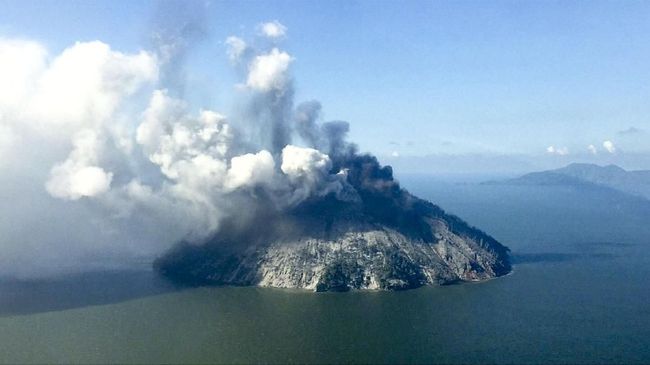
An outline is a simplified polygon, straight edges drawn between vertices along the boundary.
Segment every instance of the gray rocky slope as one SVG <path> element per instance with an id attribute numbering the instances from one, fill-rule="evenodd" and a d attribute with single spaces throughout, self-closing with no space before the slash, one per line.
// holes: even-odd
<path id="1" fill-rule="evenodd" d="M 279 214 L 273 211 L 260 213 L 242 229 L 227 228 L 237 226 L 237 222 L 225 223 L 226 228 L 210 240 L 199 245 L 182 243 L 155 262 L 155 267 L 166 276 L 176 281 L 193 285 L 253 285 L 269 287 L 300 288 L 321 291 L 341 291 L 351 289 L 408 289 L 430 284 L 440 285 L 463 281 L 479 281 L 507 274 L 511 270 L 507 248 L 488 235 L 428 202 L 411 195 L 393 181 L 391 168 L 365 167 L 359 177 L 353 172 L 347 177 L 357 194 L 356 199 L 342 201 L 333 196 L 309 200 L 293 210 Z"/>

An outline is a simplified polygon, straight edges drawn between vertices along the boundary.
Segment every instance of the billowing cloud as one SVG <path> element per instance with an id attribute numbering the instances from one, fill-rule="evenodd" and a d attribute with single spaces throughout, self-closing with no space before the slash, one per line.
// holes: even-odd
<path id="1" fill-rule="evenodd" d="M 0 116 L 0 129 L 6 137 L 3 144 L 8 144 L 11 138 L 17 138 L 16 133 L 30 139 L 34 133 L 55 138 L 57 143 L 71 143 L 72 150 L 67 158 L 52 167 L 46 188 L 55 197 L 75 199 L 85 196 L 94 196 L 108 190 L 113 175 L 98 165 L 104 136 L 114 130 L 118 124 L 113 119 L 122 102 L 145 84 L 155 81 L 159 72 L 155 57 L 144 51 L 129 55 L 111 50 L 109 46 L 101 42 L 76 43 L 48 62 L 48 56 L 44 47 L 35 42 L 15 40 L 0 40 L 1 65 L 0 69 L 6 79 L 11 81 L 11 88 L 0 86 L 0 102 L 3 112 Z"/>
<path id="2" fill-rule="evenodd" d="M 247 86 L 255 90 L 265 92 L 272 90 L 282 90 L 288 81 L 288 76 L 287 72 L 293 59 L 288 53 L 280 51 L 274 47 L 269 53 L 256 56 L 251 63 L 249 67 L 249 72 L 246 83 Z"/>
<path id="3" fill-rule="evenodd" d="M 67 49 L 53 60 L 35 83 L 36 88 L 26 101 L 27 117 L 42 125 L 49 127 L 76 129 L 81 126 L 96 127 L 105 123 L 111 118 L 122 100 L 133 93 L 144 84 L 156 80 L 158 72 L 156 60 L 152 55 L 146 52 L 130 55 L 112 51 L 108 45 L 97 41 L 86 43 L 78 43 Z"/>
<path id="4" fill-rule="evenodd" d="M 231 161 L 231 166 L 227 173 L 226 188 L 233 190 L 243 187 L 252 187 L 259 184 L 270 183 L 275 171 L 275 162 L 272 155 L 266 149 L 254 154 L 250 153 L 239 156 L 233 157 Z"/>
<path id="5" fill-rule="evenodd" d="M 264 133 L 266 126 L 264 116 L 268 115 L 281 138 L 274 141 L 278 146 L 269 152 L 260 141 L 238 139 L 246 134 L 233 128 L 225 116 L 215 111 L 203 110 L 193 113 L 189 104 L 164 88 L 157 89 L 160 71 L 171 55 L 163 56 L 164 44 L 159 44 L 156 52 L 122 53 L 99 41 L 75 43 L 57 55 L 50 55 L 44 46 L 34 41 L 0 39 L 0 76 L 11 83 L 0 83 L 0 185 L 2 191 L 29 191 L 25 194 L 9 194 L 0 207 L 4 219 L 0 224 L 0 273 L 26 271 L 31 268 L 48 266 L 53 270 L 64 270 L 66 265 L 83 266 L 81 257 L 100 255 L 155 255 L 182 238 L 197 242 L 218 230 L 222 218 L 256 210 L 258 188 L 266 191 L 277 210 L 298 203 L 320 189 L 331 189 L 335 180 L 340 191 L 340 177 L 329 171 L 331 165 L 326 154 L 315 150 L 279 153 L 290 141 L 293 107 L 289 68 L 292 57 L 276 48 L 254 54 L 246 80 L 259 98 L 253 98 L 250 108 L 261 114 L 247 125 Z M 232 56 L 240 56 L 245 42 L 230 38 Z M 69 247 L 66 257 L 40 257 L 41 253 L 65 250 Z M 64 220 L 76 216 L 74 226 Z M 40 221 L 49 225 L 29 226 Z"/>
<path id="6" fill-rule="evenodd" d="M 98 127 L 107 122 L 114 114 L 123 100 L 145 84 L 155 81 L 158 75 L 158 68 L 155 56 L 144 51 L 129 55 L 111 50 L 108 45 L 98 41 L 76 44 L 68 48 L 50 61 L 47 53 L 43 47 L 35 42 L 0 39 L 0 76 L 4 81 L 0 87 L 0 117 L 4 124 L 27 124 L 41 132 L 60 134 L 71 134 L 83 127 Z"/>
<path id="7" fill-rule="evenodd" d="M 38 43 L 30 41 L 0 38 L 0 80 L 3 80 L 0 84 L 0 118 L 7 118 L 6 114 L 12 112 L 14 108 L 18 106 L 34 86 L 34 84 L 42 73 L 46 66 L 46 62 L 47 52 L 43 46 Z"/>
<path id="8" fill-rule="evenodd" d="M 106 192 L 109 188 L 112 177 L 112 173 L 106 172 L 100 167 L 96 166 L 99 156 L 101 148 L 101 142 L 97 134 L 92 130 L 83 130 L 76 134 L 73 140 L 73 150 L 65 161 L 53 167 L 50 174 L 50 178 L 46 184 L 47 191 L 54 197 L 74 200 L 84 197 L 91 197 Z"/>
<path id="9" fill-rule="evenodd" d="M 142 123 L 137 127 L 136 134 L 136 141 L 147 149 L 155 149 L 159 144 L 161 139 L 168 133 L 174 122 L 183 118 L 185 103 L 179 100 L 174 99 L 168 96 L 166 90 L 155 90 L 152 95 L 148 107 L 145 111 Z"/>
<path id="10" fill-rule="evenodd" d="M 120 186 L 129 167 L 119 155 L 129 149 L 129 122 L 134 119 L 124 110 L 138 107 L 137 92 L 153 85 L 158 79 L 159 61 L 152 52 L 122 53 L 99 41 L 75 43 L 58 54 L 49 54 L 45 46 L 37 42 L 17 39 L 0 39 L 0 129 L 0 190 L 3 195 L 0 212 L 4 218 L 0 223 L 0 275 L 8 273 L 26 275 L 38 268 L 60 271 L 91 264 L 81 258 L 89 255 L 114 256 L 120 252 L 143 252 L 152 248 L 158 238 L 142 239 L 139 246 L 132 246 L 132 226 L 113 221 L 100 204 L 94 208 L 79 202 L 94 198 L 98 203 L 110 194 L 117 177 Z"/>
<path id="11" fill-rule="evenodd" d="M 331 168 L 331 162 L 329 157 L 325 154 L 317 150 L 310 148 L 304 148 L 291 145 L 287 145 L 282 151 L 282 161 L 281 170 L 293 180 L 298 180 L 303 179 L 312 182 L 320 181 L 328 173 Z"/>
<path id="12" fill-rule="evenodd" d="M 616 148 L 613 142 L 609 140 L 607 140 L 603 142 L 603 146 L 606 151 L 611 154 L 617 153 L 616 152 Z"/>
<path id="13" fill-rule="evenodd" d="M 277 20 L 274 21 L 263 23 L 259 25 L 259 27 L 261 34 L 267 37 L 272 39 L 276 39 L 283 38 L 286 34 L 287 28 Z"/>

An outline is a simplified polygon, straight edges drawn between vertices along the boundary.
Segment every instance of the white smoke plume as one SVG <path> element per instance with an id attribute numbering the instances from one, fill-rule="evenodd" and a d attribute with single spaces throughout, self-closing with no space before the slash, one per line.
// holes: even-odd
<path id="1" fill-rule="evenodd" d="M 311 101 L 294 108 L 293 83 L 289 70 L 294 58 L 275 44 L 270 49 L 253 49 L 237 36 L 226 39 L 227 55 L 232 62 L 247 66 L 242 82 L 248 95 L 241 115 L 226 116 L 213 110 L 194 111 L 181 97 L 184 81 L 168 77 L 170 70 L 177 70 L 190 41 L 201 34 L 201 29 L 186 24 L 179 32 L 159 33 L 154 50 L 124 54 L 99 41 L 76 43 L 57 55 L 49 54 L 45 46 L 33 41 L 0 38 L 0 78 L 12 83 L 0 82 L 0 213 L 4 218 L 0 222 L 0 275 L 38 275 L 112 265 L 127 265 L 134 259 L 150 260 L 181 240 L 199 243 L 219 230 L 223 220 L 232 217 L 245 221 L 261 207 L 279 211 L 289 209 L 312 197 L 334 194 L 343 199 L 356 199 L 338 159 L 355 151 L 354 146 L 344 141 L 349 127 L 345 122 L 321 122 L 319 102 Z M 277 40 L 285 36 L 286 28 L 276 21 L 262 25 L 263 35 Z"/>
<path id="2" fill-rule="evenodd" d="M 73 146 L 73 150 L 65 161 L 54 166 L 51 171 L 51 176 L 46 185 L 47 190 L 53 197 L 76 200 L 82 197 L 91 197 L 106 192 L 109 188 L 113 174 L 97 166 L 100 149 L 101 144 L 95 131 L 88 129 L 79 132 L 74 136 L 72 142 Z"/>
<path id="3" fill-rule="evenodd" d="M 271 39 L 278 39 L 282 38 L 286 36 L 287 28 L 277 20 L 274 21 L 263 23 L 258 26 L 259 30 L 260 30 L 261 34 Z"/>
<path id="4" fill-rule="evenodd" d="M 263 92 L 275 91 L 280 92 L 284 91 L 289 80 L 287 78 L 287 71 L 293 58 L 285 52 L 281 52 L 277 48 L 273 48 L 269 53 L 256 56 L 251 63 L 249 67 L 249 72 L 246 85 L 252 89 Z"/>

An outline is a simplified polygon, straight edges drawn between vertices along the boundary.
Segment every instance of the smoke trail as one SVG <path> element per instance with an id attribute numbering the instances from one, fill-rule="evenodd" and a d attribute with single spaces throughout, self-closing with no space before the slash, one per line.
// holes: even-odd
<path id="1" fill-rule="evenodd" d="M 152 22 L 151 43 L 155 53 L 160 62 L 160 74 L 159 85 L 171 91 L 176 95 L 182 97 L 185 90 L 186 73 L 185 64 L 190 53 L 203 41 L 208 38 L 209 32 L 207 15 L 209 4 L 197 1 L 163 0 L 158 0 L 156 6 Z"/>

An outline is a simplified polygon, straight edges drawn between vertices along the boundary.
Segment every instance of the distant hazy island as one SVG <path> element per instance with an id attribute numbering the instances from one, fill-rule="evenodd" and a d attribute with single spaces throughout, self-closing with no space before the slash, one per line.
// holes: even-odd
<path id="1" fill-rule="evenodd" d="M 308 200 L 290 211 L 279 214 L 273 211 L 258 214 L 253 224 L 243 231 L 236 228 L 238 222 L 230 222 L 231 228 L 223 230 L 212 239 L 200 245 L 181 244 L 154 263 L 157 270 L 173 280 L 196 285 L 251 285 L 288 288 L 301 288 L 319 291 L 343 291 L 351 289 L 379 289 L 396 290 L 413 288 L 429 284 L 447 284 L 462 281 L 479 281 L 507 274 L 511 269 L 507 248 L 485 233 L 470 226 L 456 216 L 447 214 L 439 207 L 410 194 L 395 181 L 390 167 L 381 167 L 373 156 L 355 155 L 347 159 L 341 169 L 346 172 L 350 188 L 344 200 L 334 194 Z"/>
<path id="2" fill-rule="evenodd" d="M 581 163 L 574 163 L 565 167 L 553 170 L 530 173 L 517 178 L 501 181 L 497 181 L 487 182 L 491 184 L 534 185 L 551 185 L 584 186 L 598 187 L 612 189 L 621 192 L 650 199 L 650 170 L 627 171 L 620 167 L 615 165 L 599 166 L 600 165 Z"/>

